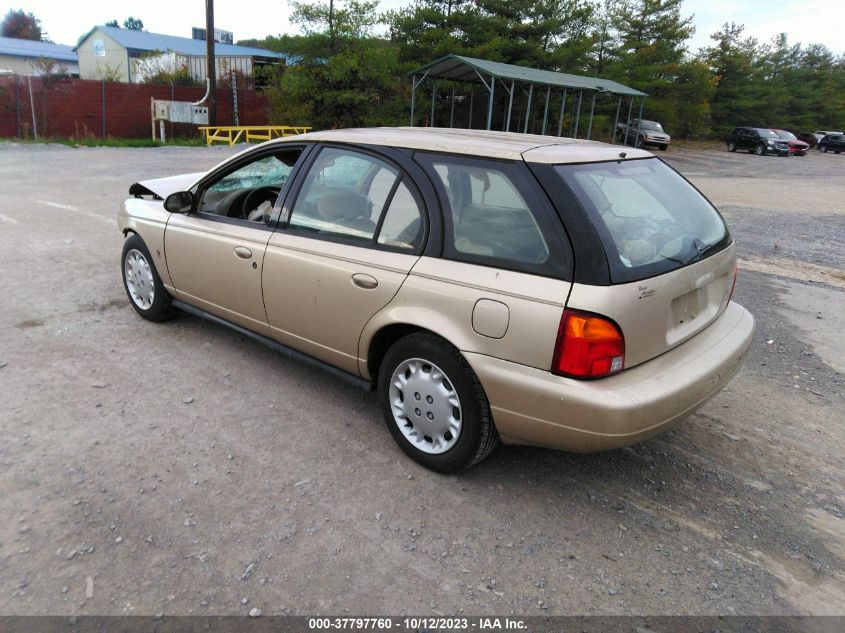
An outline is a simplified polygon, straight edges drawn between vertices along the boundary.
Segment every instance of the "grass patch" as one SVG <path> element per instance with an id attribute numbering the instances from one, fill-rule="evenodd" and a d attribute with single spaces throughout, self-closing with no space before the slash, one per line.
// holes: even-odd
<path id="1" fill-rule="evenodd" d="M 725 150 L 725 144 L 723 141 L 715 140 L 700 140 L 680 139 L 676 140 L 672 139 L 672 147 L 695 150 Z"/>
<path id="2" fill-rule="evenodd" d="M 104 139 L 100 138 L 87 137 L 83 138 L 53 137 L 54 138 L 24 139 L 10 139 L 14 142 L 29 144 L 60 144 L 72 147 L 105 147 L 128 148 L 147 148 L 169 146 L 185 146 L 200 147 L 206 145 L 204 138 L 180 138 L 170 139 L 165 143 L 147 138 L 117 138 L 109 137 Z"/>

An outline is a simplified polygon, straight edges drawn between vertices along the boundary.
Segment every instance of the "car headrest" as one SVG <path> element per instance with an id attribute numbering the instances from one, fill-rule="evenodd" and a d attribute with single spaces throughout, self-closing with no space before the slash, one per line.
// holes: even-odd
<path id="1" fill-rule="evenodd" d="M 367 198 L 355 192 L 342 190 L 327 193 L 321 196 L 317 202 L 317 212 L 322 219 L 329 221 L 348 220 L 366 216 L 368 212 Z"/>

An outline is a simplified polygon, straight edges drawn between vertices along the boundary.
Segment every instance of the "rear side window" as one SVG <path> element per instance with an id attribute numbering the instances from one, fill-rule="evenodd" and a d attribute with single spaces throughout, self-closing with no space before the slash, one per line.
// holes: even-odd
<path id="1" fill-rule="evenodd" d="M 404 181 L 400 181 L 385 215 L 378 236 L 377 243 L 405 250 L 415 250 L 420 243 L 423 229 L 419 207 L 410 190 Z"/>
<path id="2" fill-rule="evenodd" d="M 716 210 L 700 193 L 673 170 L 656 158 L 642 160 L 571 165 L 560 165 L 555 168 L 587 211 L 604 244 L 614 283 L 630 282 L 663 273 L 697 261 L 731 242 L 724 222 Z"/>
<path id="3" fill-rule="evenodd" d="M 514 163 L 465 157 L 418 154 L 417 159 L 427 167 L 443 199 L 445 227 L 444 254 L 447 258 L 522 271 L 561 277 L 568 268 L 568 248 L 562 247 L 561 230 L 555 227 L 549 213 L 547 204 L 537 191 L 530 172 Z"/>

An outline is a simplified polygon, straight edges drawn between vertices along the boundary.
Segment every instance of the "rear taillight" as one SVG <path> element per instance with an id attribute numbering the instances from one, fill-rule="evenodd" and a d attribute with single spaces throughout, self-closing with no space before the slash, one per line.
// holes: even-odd
<path id="1" fill-rule="evenodd" d="M 552 366 L 552 373 L 577 378 L 599 378 L 620 372 L 624 363 L 624 338 L 618 326 L 608 318 L 593 314 L 569 309 L 565 309 L 560 324 Z"/>
<path id="2" fill-rule="evenodd" d="M 728 300 L 728 304 L 731 300 L 733 294 L 735 290 L 738 273 L 738 264 L 735 268 L 732 285 L 729 296 Z"/>

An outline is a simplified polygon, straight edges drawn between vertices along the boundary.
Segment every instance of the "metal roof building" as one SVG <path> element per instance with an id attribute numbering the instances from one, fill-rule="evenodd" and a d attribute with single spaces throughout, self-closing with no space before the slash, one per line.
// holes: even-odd
<path id="1" fill-rule="evenodd" d="M 193 80 L 204 81 L 206 72 L 206 41 L 202 40 L 107 26 L 96 26 L 81 38 L 79 43 L 73 50 L 79 55 L 80 77 L 84 79 L 101 79 L 106 74 L 116 75 L 122 82 L 136 82 L 143 79 L 138 73 L 138 61 L 145 54 L 159 52 L 166 55 L 166 62 L 175 68 L 184 66 Z M 215 53 L 218 78 L 230 70 L 236 70 L 251 77 L 257 67 L 264 64 L 286 63 L 289 59 L 285 55 L 260 48 L 215 42 Z"/>
<path id="2" fill-rule="evenodd" d="M 482 86 L 487 95 L 486 129 L 493 129 L 498 83 L 500 96 L 501 129 L 518 131 L 521 125 L 523 132 L 534 131 L 537 125 L 537 105 L 544 102 L 540 134 L 548 134 L 552 118 L 556 119 L 557 136 L 563 136 L 564 121 L 569 117 L 569 135 L 578 138 L 584 92 L 591 101 L 586 138 L 591 138 L 597 95 L 618 96 L 614 127 L 615 131 L 624 97 L 628 99 L 628 120 L 631 118 L 635 99 L 639 98 L 640 118 L 646 94 L 612 80 L 529 68 L 521 66 L 451 54 L 435 60 L 409 73 L 412 79 L 411 126 L 416 122 L 416 92 L 427 79 L 431 89 L 431 109 L 428 124 L 434 127 L 435 121 L 438 80 L 449 83 L 451 88 L 449 127 L 454 126 L 456 103 L 467 102 L 466 95 L 456 95 L 456 84 L 470 84 L 470 89 L 467 127 L 471 128 L 475 91 L 475 87 Z M 559 100 L 557 115 L 549 110 L 553 100 Z M 516 105 L 517 121 L 513 121 Z M 535 91 L 541 93 L 536 98 Z"/>
<path id="3" fill-rule="evenodd" d="M 59 67 L 66 68 L 69 75 L 73 76 L 79 73 L 77 56 L 72 47 L 63 45 L 40 41 L 5 37 L 0 37 L 0 73 L 35 74 L 41 74 L 44 70 L 35 63 L 43 59 L 55 61 Z"/>

